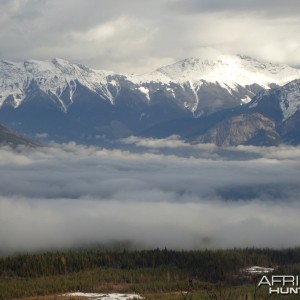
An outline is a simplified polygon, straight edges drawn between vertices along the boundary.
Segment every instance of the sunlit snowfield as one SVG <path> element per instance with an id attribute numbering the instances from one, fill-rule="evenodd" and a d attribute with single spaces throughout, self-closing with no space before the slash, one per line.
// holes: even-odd
<path id="1" fill-rule="evenodd" d="M 63 145 L 53 145 L 33 150 L 20 149 L 17 152 L 5 147 L 0 149 L 0 229 L 1 251 L 25 251 L 57 248 L 118 241 L 129 241 L 139 247 L 146 248 L 163 247 L 181 249 L 244 247 L 249 246 L 278 248 L 300 245 L 299 197 L 300 193 L 300 148 L 283 146 L 276 148 L 243 147 L 220 149 L 211 145 L 192 145 L 181 142 L 174 137 L 163 140 L 141 139 L 131 137 L 120 142 L 119 150 L 80 146 L 72 143 Z"/>
<path id="2" fill-rule="evenodd" d="M 63 296 L 75 297 L 79 297 L 91 299 L 96 300 L 123 300 L 138 299 L 142 299 L 144 298 L 139 295 L 135 294 L 120 294 L 116 293 L 104 294 L 91 293 L 87 293 L 75 292 L 77 293 L 72 293 L 64 294 Z"/>

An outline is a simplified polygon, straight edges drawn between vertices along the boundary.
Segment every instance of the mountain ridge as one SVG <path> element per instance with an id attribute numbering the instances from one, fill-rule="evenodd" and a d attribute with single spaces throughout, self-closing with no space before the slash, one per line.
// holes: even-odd
<path id="1" fill-rule="evenodd" d="M 294 124 L 298 124 L 297 113 L 300 108 L 300 70 L 286 65 L 263 62 L 246 56 L 234 56 L 226 55 L 214 60 L 191 58 L 163 67 L 145 75 L 129 75 L 92 69 L 80 64 L 74 64 L 62 59 L 54 59 L 47 61 L 28 60 L 22 63 L 0 61 L 0 121 L 12 129 L 34 136 L 46 134 L 51 139 L 59 141 L 76 140 L 85 143 L 105 137 L 115 139 L 130 135 L 144 135 L 163 136 L 167 131 L 171 134 L 181 132 L 182 138 L 191 138 L 203 142 L 211 142 L 230 144 L 247 143 L 263 136 L 271 137 L 266 144 L 272 143 L 272 138 L 278 144 L 283 136 L 284 141 L 299 141 L 294 135 Z M 231 137 L 224 138 L 223 124 L 230 132 Z M 282 125 L 295 115 L 293 122 L 289 121 L 288 126 Z M 243 115 L 246 121 L 241 122 L 238 114 Z M 236 126 L 243 126 L 245 128 L 237 131 Z M 176 122 L 185 128 L 191 126 L 187 130 L 180 128 Z M 269 134 L 261 134 L 264 130 Z M 258 143 L 264 143 L 261 138 Z"/>
<path id="2" fill-rule="evenodd" d="M 13 147 L 21 146 L 34 147 L 39 146 L 40 144 L 36 142 L 32 141 L 17 133 L 0 124 L 0 146 L 4 146 L 2 145 Z"/>
<path id="3" fill-rule="evenodd" d="M 178 84 L 181 88 L 190 89 L 190 96 L 181 105 L 194 112 L 196 111 L 199 100 L 198 93 L 204 83 L 215 83 L 232 94 L 239 91 L 239 86 L 245 89 L 253 84 L 257 84 L 263 88 L 267 88 L 272 84 L 281 85 L 300 77 L 300 70 L 283 64 L 276 64 L 259 61 L 246 56 L 234 56 L 224 55 L 215 60 L 192 58 L 186 59 L 158 69 L 150 73 L 142 75 L 130 75 L 108 71 L 92 69 L 81 64 L 74 64 L 62 59 L 55 58 L 49 61 L 28 60 L 22 63 L 17 63 L 6 61 L 0 61 L 0 106 L 4 103 L 8 96 L 12 96 L 14 108 L 20 105 L 25 97 L 26 89 L 33 79 L 43 92 L 56 96 L 61 104 L 61 110 L 67 112 L 68 106 L 61 98 L 64 91 L 69 88 L 70 105 L 72 101 L 77 81 L 91 90 L 99 94 L 102 99 L 114 103 L 119 89 L 123 87 L 130 88 L 145 98 L 149 101 L 154 91 L 158 89 L 163 89 L 166 95 L 171 98 L 178 98 L 177 91 L 173 86 Z M 250 101 L 253 92 L 248 89 L 242 103 Z M 158 83 L 160 87 L 155 87 Z"/>

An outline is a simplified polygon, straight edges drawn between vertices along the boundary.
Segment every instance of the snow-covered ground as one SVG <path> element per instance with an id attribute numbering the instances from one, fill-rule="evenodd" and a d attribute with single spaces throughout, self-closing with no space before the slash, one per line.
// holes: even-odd
<path id="1" fill-rule="evenodd" d="M 266 274 L 274 271 L 274 268 L 269 268 L 257 266 L 253 266 L 248 268 L 242 269 L 242 272 L 250 274 Z"/>
<path id="2" fill-rule="evenodd" d="M 77 292 L 73 293 L 70 293 L 64 294 L 61 296 L 74 297 L 85 297 L 89 299 L 98 300 L 96 299 L 103 300 L 121 300 L 138 299 L 142 299 L 144 298 L 139 295 L 135 294 L 128 294 L 110 293 L 106 294 L 92 293 L 88 293 Z"/>

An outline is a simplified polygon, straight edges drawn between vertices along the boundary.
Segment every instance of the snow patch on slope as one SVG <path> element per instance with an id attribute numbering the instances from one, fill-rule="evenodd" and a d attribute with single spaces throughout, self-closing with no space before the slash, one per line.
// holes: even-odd
<path id="1" fill-rule="evenodd" d="M 64 294 L 61 296 L 70 297 L 85 297 L 91 299 L 98 300 L 123 300 L 138 299 L 142 299 L 144 298 L 139 295 L 135 294 L 126 294 L 112 293 L 106 294 L 92 293 L 88 293 L 77 292 L 73 293 L 70 293 Z"/>
<path id="2" fill-rule="evenodd" d="M 138 88 L 137 88 L 141 93 L 145 95 L 148 101 L 150 101 L 149 90 L 149 89 L 142 86 Z"/>
<path id="3" fill-rule="evenodd" d="M 245 98 L 241 99 L 241 102 L 245 104 L 249 103 L 251 100 L 251 98 L 247 95 L 246 94 Z"/>
<path id="4" fill-rule="evenodd" d="M 283 87 L 281 92 L 280 99 L 280 105 L 283 115 L 283 121 L 287 120 L 289 118 L 297 112 L 300 108 L 300 80 L 296 80 L 292 82 Z"/>
<path id="5" fill-rule="evenodd" d="M 14 101 L 16 106 L 20 104 L 25 97 L 24 92 L 24 88 L 28 87 L 28 82 L 25 70 L 22 63 L 16 63 L 8 61 L 0 61 L 0 92 L 1 90 L 0 99 L 0 106 L 6 98 L 10 96 L 14 99 L 11 100 Z"/>
<path id="6" fill-rule="evenodd" d="M 269 96 L 274 97 L 274 101 L 278 101 L 283 115 L 282 123 L 288 119 L 292 116 L 298 111 L 300 110 L 300 79 L 288 83 L 282 87 L 277 89 L 267 90 L 262 91 L 256 96 L 254 100 L 249 106 L 250 108 L 254 108 L 258 106 L 261 101 L 263 101 L 263 98 Z"/>

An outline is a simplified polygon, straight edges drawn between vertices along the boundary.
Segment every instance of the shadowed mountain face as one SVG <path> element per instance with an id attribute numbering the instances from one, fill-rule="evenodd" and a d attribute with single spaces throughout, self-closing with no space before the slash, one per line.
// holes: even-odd
<path id="1" fill-rule="evenodd" d="M 30 147 L 34 147 L 38 145 L 38 143 L 36 143 L 28 139 L 27 139 L 16 133 L 1 125 L 0 126 L 0 145 L 7 145 L 12 147 L 16 147 L 22 145 L 28 146 Z"/>
<path id="2" fill-rule="evenodd" d="M 166 137 L 172 134 L 177 134 L 191 142 L 213 143 L 219 146 L 253 145 L 262 146 L 268 146 L 277 145 L 281 143 L 296 145 L 300 144 L 300 80 L 295 80 L 283 86 L 261 91 L 253 99 L 250 103 L 234 107 L 230 109 L 224 109 L 214 113 L 191 120 L 187 119 L 177 120 L 160 124 L 143 132 L 143 135 L 155 137 L 157 132 L 159 132 L 158 137 Z M 180 125 L 176 128 L 176 124 Z"/>
<path id="3" fill-rule="evenodd" d="M 73 140 L 87 144 L 96 144 L 104 138 L 113 140 L 132 135 L 162 137 L 176 134 L 189 141 L 212 143 L 222 146 L 245 144 L 264 145 L 276 145 L 281 142 L 299 144 L 299 126 L 300 92 L 298 80 L 290 81 L 300 77 L 300 70 L 291 67 L 263 62 L 244 56 L 222 56 L 214 61 L 191 58 L 159 69 L 149 74 L 141 75 L 116 74 L 108 71 L 99 71 L 58 59 L 44 62 L 38 61 L 27 61 L 23 63 L 16 63 L 4 61 L 0 62 L 0 122 L 17 131 L 33 137 L 43 137 L 47 140 L 62 142 Z"/>

